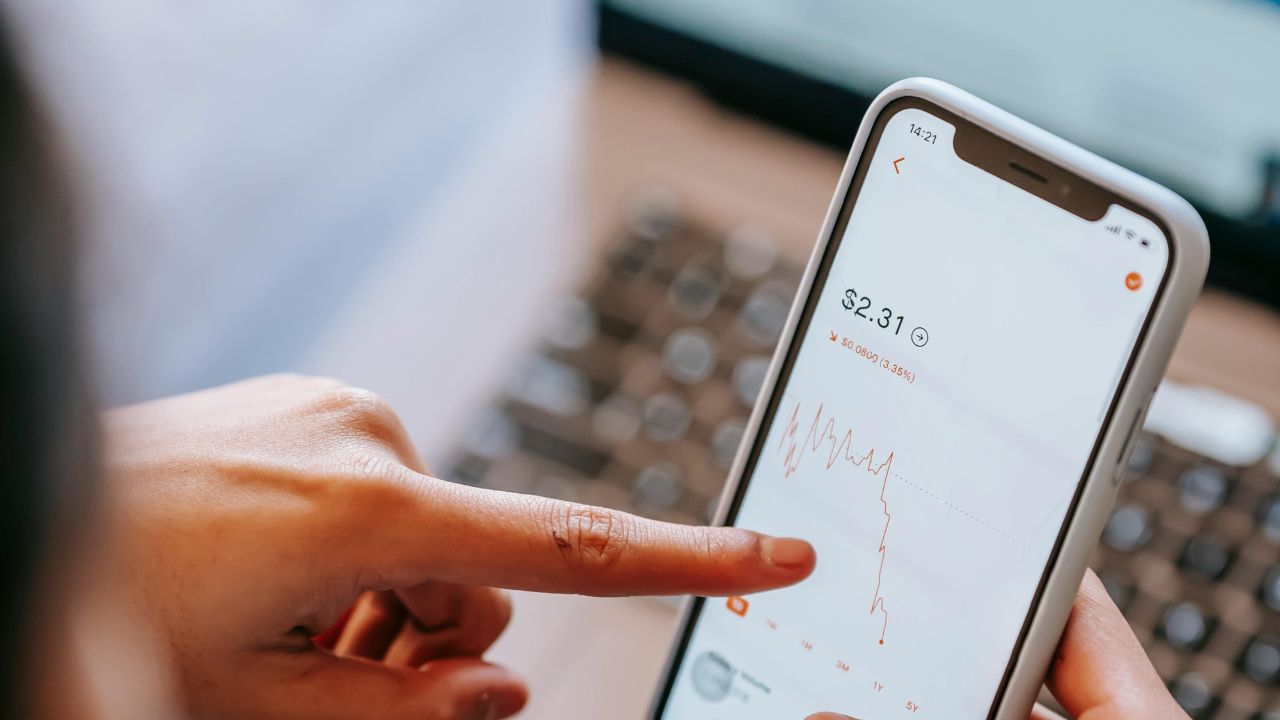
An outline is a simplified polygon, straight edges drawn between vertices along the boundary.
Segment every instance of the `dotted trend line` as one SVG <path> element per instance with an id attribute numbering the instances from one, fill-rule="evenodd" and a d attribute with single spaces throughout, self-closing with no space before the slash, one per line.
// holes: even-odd
<path id="1" fill-rule="evenodd" d="M 1030 552 L 1034 553 L 1034 549 L 1029 545 L 994 526 L 988 522 L 957 506 L 944 498 L 921 486 L 909 480 L 896 472 L 891 472 L 891 476 L 930 498 L 996 534 Z"/>

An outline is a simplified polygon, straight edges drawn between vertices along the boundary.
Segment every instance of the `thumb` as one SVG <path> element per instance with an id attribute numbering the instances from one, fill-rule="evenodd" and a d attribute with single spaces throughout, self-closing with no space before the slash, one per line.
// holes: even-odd
<path id="1" fill-rule="evenodd" d="M 1089 570 L 1083 580 L 1048 678 L 1048 687 L 1070 716 L 1090 720 L 1121 720 L 1137 717 L 1186 718 L 1164 685 L 1123 616 L 1108 595 L 1100 580 Z"/>
<path id="2" fill-rule="evenodd" d="M 257 684 L 263 689 L 252 702 L 253 712 L 239 717 L 311 720 L 492 720 L 515 715 L 527 701 L 527 689 L 522 681 L 507 669 L 473 658 L 461 658 L 433 661 L 417 669 L 394 668 L 361 659 L 340 657 L 318 651 L 295 655 L 276 656 L 281 665 L 278 671 L 264 674 L 272 680 Z"/>

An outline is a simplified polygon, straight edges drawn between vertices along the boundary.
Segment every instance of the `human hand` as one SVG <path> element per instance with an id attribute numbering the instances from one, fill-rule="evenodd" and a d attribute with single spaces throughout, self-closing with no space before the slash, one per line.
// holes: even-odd
<path id="1" fill-rule="evenodd" d="M 812 548 L 801 540 L 770 538 L 743 529 L 689 527 L 651 521 L 604 509 L 462 486 L 427 477 L 395 414 L 375 396 L 325 380 L 271 377 L 110 412 L 105 417 L 107 461 L 121 529 L 118 562 L 142 612 L 168 644 L 184 709 L 196 718 L 474 719 L 509 716 L 525 703 L 526 691 L 519 677 L 480 658 L 508 622 L 509 602 L 495 587 L 599 595 L 668 594 L 738 595 L 788 585 L 807 577 L 816 562 Z M 343 617 L 349 617 L 329 650 L 312 639 Z"/>
<path id="2" fill-rule="evenodd" d="M 1070 716 L 1079 720 L 1129 720 L 1133 718 L 1188 718 L 1165 687 L 1124 618 L 1095 574 L 1088 570 L 1081 585 L 1047 680 L 1050 691 Z M 1060 716 L 1038 704 L 1031 715 L 1031 720 L 1061 720 Z M 806 720 L 849 720 L 847 716 L 831 713 L 819 713 Z"/>

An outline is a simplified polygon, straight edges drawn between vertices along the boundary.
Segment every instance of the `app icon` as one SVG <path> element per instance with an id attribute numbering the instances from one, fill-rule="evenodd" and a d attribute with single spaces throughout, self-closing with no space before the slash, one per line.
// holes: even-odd
<path id="1" fill-rule="evenodd" d="M 729 610 L 737 615 L 745 617 L 746 616 L 749 605 L 748 601 L 744 598 L 734 596 L 736 597 L 729 597 L 726 602 L 726 605 Z"/>
<path id="2" fill-rule="evenodd" d="M 1130 272 L 1125 278 L 1125 287 L 1131 291 L 1136 291 L 1141 288 L 1143 280 L 1141 275 L 1136 272 Z"/>

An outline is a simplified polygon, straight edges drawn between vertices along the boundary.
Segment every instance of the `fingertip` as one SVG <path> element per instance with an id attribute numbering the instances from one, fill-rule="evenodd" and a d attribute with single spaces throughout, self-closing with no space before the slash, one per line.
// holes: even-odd
<path id="1" fill-rule="evenodd" d="M 504 718 L 515 715 L 523 710 L 528 700 L 528 692 L 527 687 L 523 687 L 519 693 L 513 692 L 505 694 L 494 706 L 497 717 Z"/>
<path id="2" fill-rule="evenodd" d="M 796 538 L 764 536 L 760 542 L 760 554 L 765 563 L 774 567 L 806 576 L 812 572 L 816 563 L 816 552 L 809 542 Z"/>
<path id="3" fill-rule="evenodd" d="M 813 571 L 817 563 L 816 551 L 810 543 L 800 538 L 771 536 L 747 529 L 729 527 L 725 528 L 698 528 L 699 532 L 710 533 L 703 538 L 706 549 L 700 579 L 695 572 L 698 568 L 691 566 L 682 569 L 681 576 L 693 582 L 681 591 L 704 596 L 740 595 L 776 589 L 796 584 L 807 578 Z"/>
<path id="4" fill-rule="evenodd" d="M 511 717 L 523 709 L 528 699 L 528 688 L 523 679 L 507 668 L 479 660 L 469 659 L 451 659 L 432 661 L 420 666 L 419 670 L 455 695 L 456 717 L 483 720 Z"/>
<path id="5" fill-rule="evenodd" d="M 527 688 L 517 691 L 509 688 L 483 693 L 477 700 L 477 705 L 475 709 L 475 717 L 485 720 L 493 720 L 511 717 L 519 713 L 526 706 L 528 697 Z"/>

